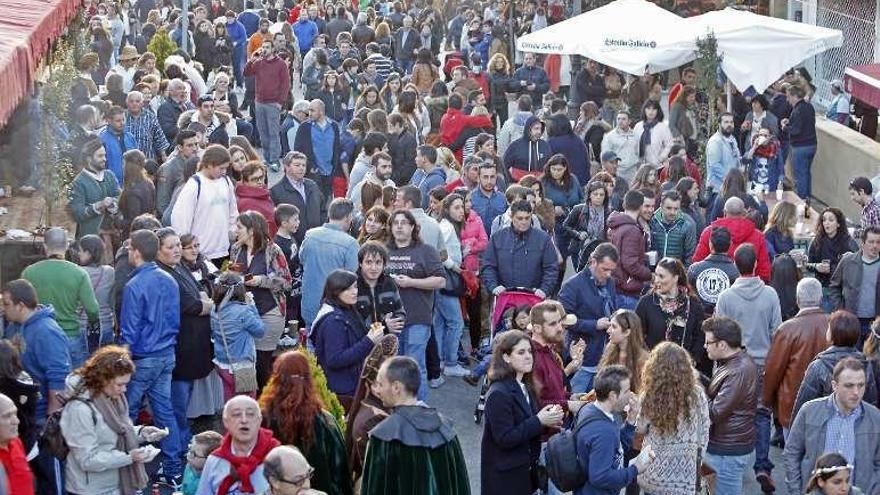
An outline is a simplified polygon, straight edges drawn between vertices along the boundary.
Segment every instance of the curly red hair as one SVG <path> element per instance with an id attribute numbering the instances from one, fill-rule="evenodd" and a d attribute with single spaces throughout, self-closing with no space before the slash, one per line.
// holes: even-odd
<path id="1" fill-rule="evenodd" d="M 264 388 L 259 400 L 263 416 L 269 421 L 276 438 L 284 444 L 296 445 L 306 450 L 310 445 L 314 435 L 314 420 L 324 407 L 315 390 L 309 361 L 305 354 L 299 351 L 289 351 L 278 356 L 274 364 L 272 376 Z"/>
<path id="2" fill-rule="evenodd" d="M 82 384 L 92 395 L 101 393 L 106 385 L 116 378 L 134 373 L 135 366 L 127 349 L 116 345 L 110 345 L 99 348 L 76 372 L 82 379 Z"/>

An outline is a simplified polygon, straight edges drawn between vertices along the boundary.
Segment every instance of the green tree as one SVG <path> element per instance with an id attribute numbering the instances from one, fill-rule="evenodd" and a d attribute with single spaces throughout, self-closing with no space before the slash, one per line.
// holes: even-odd
<path id="1" fill-rule="evenodd" d="M 148 45 L 147 50 L 153 53 L 156 57 L 156 66 L 160 71 L 164 70 L 164 62 L 167 57 L 175 53 L 178 49 L 177 45 L 174 42 L 165 28 L 160 28 L 155 34 Z"/>
<path id="2" fill-rule="evenodd" d="M 344 409 L 337 397 L 329 388 L 326 377 L 315 356 L 312 352 L 304 349 L 300 349 L 308 358 L 315 388 L 326 410 L 333 415 L 344 434 L 346 425 L 344 417 L 345 413 Z"/>

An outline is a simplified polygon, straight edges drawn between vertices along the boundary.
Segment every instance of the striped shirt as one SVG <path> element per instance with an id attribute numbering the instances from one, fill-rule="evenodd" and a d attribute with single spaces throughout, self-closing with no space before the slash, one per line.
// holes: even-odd
<path id="1" fill-rule="evenodd" d="M 855 431 L 855 423 L 861 416 L 863 412 L 863 408 L 861 404 L 854 410 L 846 414 L 841 411 L 835 399 L 835 394 L 832 393 L 828 398 L 829 404 L 833 410 L 826 426 L 826 432 L 824 453 L 839 453 L 846 459 L 848 463 L 854 465 L 858 461 L 855 457 L 856 448 Z"/>
<path id="2" fill-rule="evenodd" d="M 137 146 L 144 154 L 147 159 L 156 160 L 160 154 L 168 148 L 169 144 L 159 124 L 156 116 L 153 112 L 143 109 L 137 117 L 132 116 L 131 112 L 126 112 L 126 120 L 125 129 L 134 136 Z"/>
<path id="3" fill-rule="evenodd" d="M 380 54 L 375 53 L 368 56 L 365 60 L 370 60 L 375 62 L 377 72 L 383 81 L 387 80 L 388 76 L 392 72 L 393 66 L 391 60 L 384 56 Z"/>

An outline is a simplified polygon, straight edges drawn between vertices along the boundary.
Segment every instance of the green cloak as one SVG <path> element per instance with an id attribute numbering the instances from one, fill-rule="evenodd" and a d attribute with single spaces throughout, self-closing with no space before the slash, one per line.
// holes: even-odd
<path id="1" fill-rule="evenodd" d="M 401 406 L 371 431 L 364 466 L 361 495 L 471 495 L 466 464 L 460 445 L 450 423 L 433 409 L 426 406 Z"/>

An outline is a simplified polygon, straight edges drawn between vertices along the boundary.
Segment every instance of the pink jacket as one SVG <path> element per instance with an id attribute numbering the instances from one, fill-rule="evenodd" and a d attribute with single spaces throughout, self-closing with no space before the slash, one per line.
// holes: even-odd
<path id="1" fill-rule="evenodd" d="M 485 231 L 481 218 L 475 211 L 471 210 L 465 222 L 460 235 L 461 241 L 462 251 L 468 250 L 468 254 L 463 257 L 462 266 L 466 270 L 478 273 L 480 266 L 480 255 L 488 247 L 488 237 Z"/>

